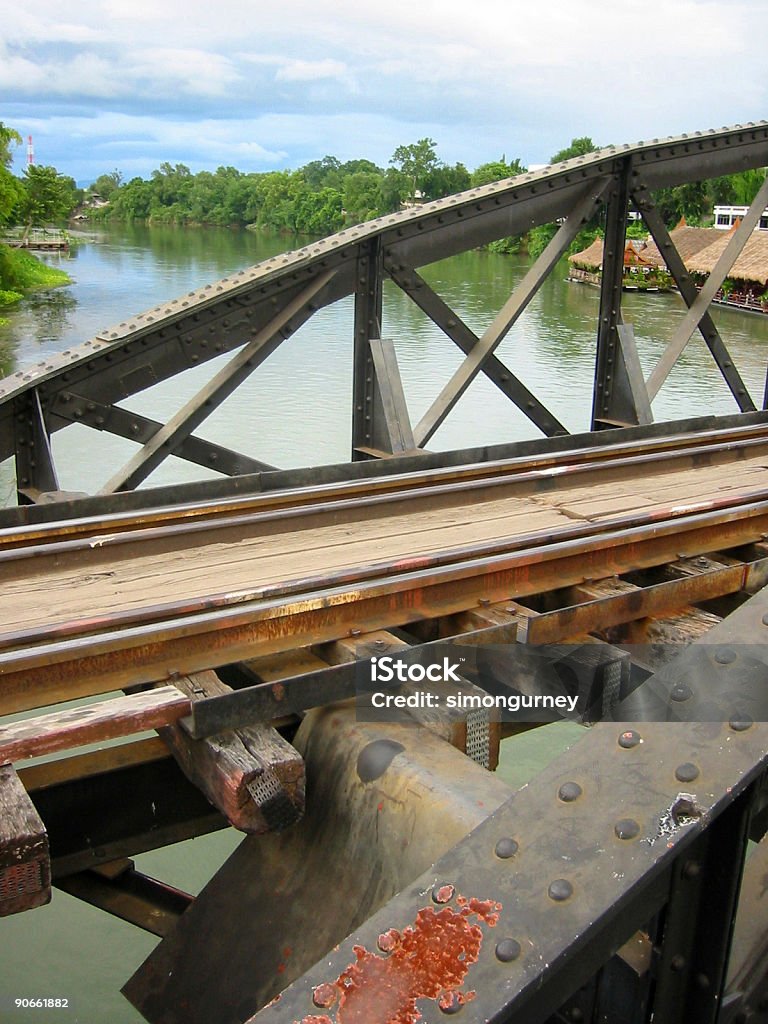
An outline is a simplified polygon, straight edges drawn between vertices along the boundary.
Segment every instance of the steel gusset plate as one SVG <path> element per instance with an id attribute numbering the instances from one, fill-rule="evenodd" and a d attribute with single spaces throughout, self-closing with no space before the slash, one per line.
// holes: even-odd
<path id="1" fill-rule="evenodd" d="M 348 1024 L 353 1021 L 379 1024 L 443 1021 L 446 1008 L 472 1021 L 541 1022 L 662 907 L 668 895 L 673 864 L 718 814 L 733 803 L 768 761 L 768 727 L 756 724 L 747 729 L 708 723 L 645 723 L 633 730 L 616 723 L 601 723 L 418 879 L 270 1005 L 251 1018 L 254 1024 Z"/>

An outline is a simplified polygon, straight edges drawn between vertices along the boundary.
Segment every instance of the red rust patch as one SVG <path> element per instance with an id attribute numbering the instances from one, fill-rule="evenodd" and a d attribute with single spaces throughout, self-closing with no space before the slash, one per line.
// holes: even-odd
<path id="1" fill-rule="evenodd" d="M 334 983 L 317 986 L 316 993 L 322 990 L 325 998 L 333 988 L 338 993 L 339 1003 L 335 1018 L 310 1016 L 294 1024 L 415 1024 L 423 1018 L 416 1006 L 417 999 L 429 998 L 447 1006 L 468 1001 L 476 994 L 458 992 L 471 964 L 477 961 L 483 938 L 481 924 L 496 926 L 502 906 L 494 901 L 458 896 L 459 911 L 446 906 L 437 911 L 430 907 L 419 911 L 414 924 L 400 932 L 392 928 L 378 937 L 378 946 L 390 954 L 383 958 L 359 946 L 354 947 L 356 961 L 342 972 Z"/>

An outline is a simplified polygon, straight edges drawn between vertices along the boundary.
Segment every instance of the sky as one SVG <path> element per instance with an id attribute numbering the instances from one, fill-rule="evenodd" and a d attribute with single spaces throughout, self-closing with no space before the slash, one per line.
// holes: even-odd
<path id="1" fill-rule="evenodd" d="M 525 166 L 544 163 L 575 137 L 590 136 L 597 145 L 621 144 L 768 118 L 768 64 L 763 47 L 766 0 L 527 0 L 376 0 L 75 0 L 0 0 L 0 121 L 34 140 L 35 158 L 84 184 L 116 168 L 125 178 L 146 177 L 164 161 L 186 164 L 194 172 L 229 165 L 247 172 L 294 168 L 330 153 L 342 160 L 364 157 L 386 167 L 396 146 L 430 136 L 442 161 L 474 167 L 489 160 L 519 158 Z M 20 146 L 14 168 L 20 173 L 27 156 Z"/>

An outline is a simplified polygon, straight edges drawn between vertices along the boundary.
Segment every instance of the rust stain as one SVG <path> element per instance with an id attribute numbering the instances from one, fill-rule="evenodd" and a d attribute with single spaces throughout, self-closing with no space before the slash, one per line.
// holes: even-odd
<path id="1" fill-rule="evenodd" d="M 314 990 L 314 1004 L 326 1009 L 337 1004 L 334 1017 L 311 1015 L 293 1024 L 415 1024 L 423 1018 L 416 1005 L 418 999 L 433 999 L 445 1010 L 474 999 L 475 993 L 459 991 L 471 964 L 477 961 L 483 939 L 482 925 L 493 927 L 497 924 L 502 905 L 494 901 L 456 896 L 457 909 L 446 906 L 437 911 L 431 907 L 420 910 L 413 925 L 401 930 L 390 929 L 378 936 L 377 945 L 385 955 L 380 956 L 360 946 L 354 946 L 355 961 L 346 968 L 333 983 L 323 983 Z"/>

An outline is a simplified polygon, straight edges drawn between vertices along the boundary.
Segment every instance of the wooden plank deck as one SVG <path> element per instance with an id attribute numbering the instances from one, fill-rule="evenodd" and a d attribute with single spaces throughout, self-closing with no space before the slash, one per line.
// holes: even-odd
<path id="1" fill-rule="evenodd" d="M 78 620 L 98 622 L 105 611 L 132 610 L 176 600 L 180 597 L 231 593 L 390 560 L 394 563 L 456 547 L 487 541 L 502 541 L 533 533 L 549 536 L 577 521 L 599 523 L 619 514 L 651 512 L 753 493 L 768 486 L 768 455 L 760 454 L 725 466 L 708 465 L 669 472 L 669 468 L 648 466 L 644 475 L 631 479 L 595 481 L 591 486 L 563 483 L 552 491 L 504 497 L 496 490 L 483 500 L 462 501 L 457 497 L 451 506 L 403 512 L 387 506 L 389 513 L 355 522 L 343 522 L 295 531 L 287 519 L 284 531 L 262 536 L 258 528 L 232 527 L 229 540 L 212 543 L 196 542 L 193 534 L 184 548 L 170 538 L 168 544 L 154 542 L 145 548 L 110 546 L 109 538 L 99 539 L 84 559 L 61 557 L 56 567 L 25 561 L 2 567 L 5 579 L 0 586 L 0 634 Z"/>

